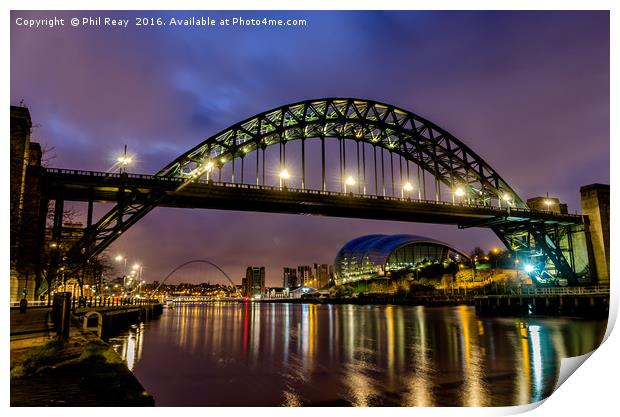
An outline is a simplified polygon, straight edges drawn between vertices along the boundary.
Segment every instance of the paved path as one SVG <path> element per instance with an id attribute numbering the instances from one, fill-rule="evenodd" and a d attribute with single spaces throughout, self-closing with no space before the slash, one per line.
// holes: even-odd
<path id="1" fill-rule="evenodd" d="M 26 313 L 22 313 L 17 309 L 10 309 L 10 337 L 11 361 L 28 351 L 28 349 L 45 344 L 55 336 L 52 323 L 50 321 L 51 308 L 29 308 Z"/>

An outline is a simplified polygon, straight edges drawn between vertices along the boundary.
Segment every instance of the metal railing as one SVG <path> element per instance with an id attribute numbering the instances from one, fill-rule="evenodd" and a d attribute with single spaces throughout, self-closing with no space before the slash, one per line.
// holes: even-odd
<path id="1" fill-rule="evenodd" d="M 606 294 L 610 294 L 610 288 L 603 286 L 590 286 L 588 287 L 564 287 L 542 288 L 522 288 L 520 294 L 523 295 L 583 295 Z"/>

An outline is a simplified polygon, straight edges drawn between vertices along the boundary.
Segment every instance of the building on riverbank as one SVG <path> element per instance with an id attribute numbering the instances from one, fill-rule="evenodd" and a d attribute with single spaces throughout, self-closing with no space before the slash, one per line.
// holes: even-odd
<path id="1" fill-rule="evenodd" d="M 10 111 L 10 258 L 11 269 L 10 292 L 11 301 L 17 301 L 23 297 L 31 301 L 35 298 L 36 289 L 42 284 L 42 267 L 41 253 L 43 249 L 46 217 L 47 213 L 47 201 L 43 198 L 41 178 L 42 170 L 41 164 L 42 152 L 40 144 L 30 140 L 32 124 L 28 107 L 11 106 Z"/>
<path id="2" fill-rule="evenodd" d="M 246 276 L 242 279 L 243 295 L 251 298 L 258 297 L 260 298 L 263 294 L 265 290 L 265 267 L 258 267 L 248 266 L 246 270 Z"/>
<path id="3" fill-rule="evenodd" d="M 445 243 L 426 237 L 412 235 L 401 234 L 397 235 L 367 235 L 351 240 L 342 247 L 338 253 L 334 262 L 335 276 L 335 281 L 338 285 L 361 280 L 366 280 L 389 275 L 389 273 L 406 269 L 414 269 L 432 264 L 448 264 L 454 262 L 470 261 L 468 256 L 463 252 Z"/>

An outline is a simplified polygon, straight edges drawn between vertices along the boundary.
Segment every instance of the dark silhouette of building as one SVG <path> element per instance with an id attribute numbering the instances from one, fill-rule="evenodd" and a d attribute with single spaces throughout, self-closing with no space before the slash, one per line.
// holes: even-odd
<path id="1" fill-rule="evenodd" d="M 542 211 L 549 211 L 554 213 L 563 214 L 568 214 L 568 209 L 567 204 L 561 203 L 558 198 L 548 197 L 535 197 L 527 200 L 527 205 L 531 210 Z"/>
<path id="2" fill-rule="evenodd" d="M 286 288 L 295 288 L 299 285 L 298 283 L 297 276 L 297 272 L 296 268 L 287 267 L 283 267 L 283 287 Z"/>
<path id="3" fill-rule="evenodd" d="M 298 286 L 311 286 L 314 279 L 313 270 L 311 265 L 302 265 L 297 267 L 297 282 Z"/>
<path id="4" fill-rule="evenodd" d="M 11 301 L 15 301 L 25 296 L 29 300 L 34 299 L 36 291 L 42 283 L 42 258 L 47 210 L 47 200 L 43 198 L 42 187 L 42 169 L 41 165 L 42 151 L 39 144 L 30 141 L 30 136 L 32 124 L 29 111 L 24 107 L 11 106 L 10 113 L 10 245 L 11 282 L 10 289 Z"/>
<path id="5" fill-rule="evenodd" d="M 315 284 L 315 288 L 319 289 L 327 286 L 329 282 L 333 277 L 333 266 L 326 264 L 318 264 L 313 264 Z"/>
<path id="6" fill-rule="evenodd" d="M 242 280 L 243 290 L 243 295 L 247 297 L 260 297 L 264 293 L 265 287 L 265 267 L 255 267 L 249 266 L 246 270 L 246 277 Z"/>
<path id="7" fill-rule="evenodd" d="M 609 285 L 610 273 L 610 186 L 605 184 L 590 184 L 580 188 L 581 195 L 582 213 L 588 216 L 587 234 L 589 235 L 588 244 L 589 248 L 590 267 L 599 285 Z"/>

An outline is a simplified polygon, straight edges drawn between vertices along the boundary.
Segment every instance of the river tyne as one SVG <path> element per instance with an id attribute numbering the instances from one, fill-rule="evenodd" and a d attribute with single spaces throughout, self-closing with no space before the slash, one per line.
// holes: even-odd
<path id="1" fill-rule="evenodd" d="M 605 332 L 606 321 L 569 318 L 543 318 L 487 317 L 477 316 L 472 306 L 448 307 L 239 303 L 180 304 L 164 311 L 161 317 L 134 327 L 108 340 L 159 406 L 300 406 L 305 405 L 350 406 L 503 406 L 525 404 L 542 400 L 553 392 L 559 372 L 561 358 L 585 354 L 599 346 Z"/>

